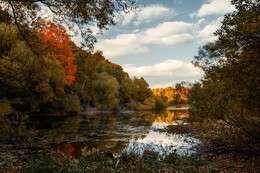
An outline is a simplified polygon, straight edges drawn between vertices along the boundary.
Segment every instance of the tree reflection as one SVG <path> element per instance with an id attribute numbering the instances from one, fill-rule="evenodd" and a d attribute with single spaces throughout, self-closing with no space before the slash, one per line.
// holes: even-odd
<path id="1" fill-rule="evenodd" d="M 171 110 L 165 110 L 165 112 L 164 112 L 157 117 L 154 122 L 158 123 L 162 123 L 171 124 L 176 120 L 178 120 L 183 119 L 188 117 L 188 113 L 187 110 L 180 110 L 182 111 L 178 110 L 179 111 L 173 110 L 175 111 Z"/>

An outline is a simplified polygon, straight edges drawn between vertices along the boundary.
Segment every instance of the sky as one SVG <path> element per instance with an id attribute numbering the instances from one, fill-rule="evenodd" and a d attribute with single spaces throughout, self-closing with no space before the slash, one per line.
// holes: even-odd
<path id="1" fill-rule="evenodd" d="M 142 9 L 137 13 L 132 12 L 127 14 L 123 14 L 117 13 L 115 18 L 117 25 L 109 27 L 109 30 L 104 31 L 102 35 L 98 34 L 96 36 L 98 41 L 95 45 L 95 50 L 101 50 L 106 58 L 112 62 L 122 66 L 124 70 L 132 77 L 143 77 L 148 83 L 151 88 L 167 87 L 171 86 L 182 81 L 194 82 L 200 80 L 204 73 L 199 69 L 194 67 L 191 62 L 198 51 L 198 48 L 202 46 L 206 43 L 217 39 L 213 34 L 221 25 L 224 14 L 234 11 L 235 7 L 231 6 L 230 0 L 139 0 Z"/>

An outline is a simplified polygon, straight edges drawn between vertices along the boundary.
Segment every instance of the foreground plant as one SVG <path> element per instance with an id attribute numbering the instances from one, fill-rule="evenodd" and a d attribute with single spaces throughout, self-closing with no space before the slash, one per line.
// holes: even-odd
<path id="1" fill-rule="evenodd" d="M 29 163 L 24 166 L 21 171 L 23 173 L 35 172 L 40 173 L 46 173 L 44 172 L 53 173 L 69 172 L 76 173 L 82 173 L 86 172 L 90 173 L 95 172 L 103 172 L 110 173 L 119 172 L 117 173 L 123 172 L 127 173 L 134 172 L 174 172 L 178 171 L 183 172 L 200 172 L 198 168 L 203 163 L 193 157 L 184 156 L 180 156 L 176 154 L 172 154 L 168 155 L 165 159 L 161 160 L 157 158 L 153 157 L 146 156 L 140 157 L 137 155 L 132 153 L 124 154 L 117 158 L 113 157 L 109 157 L 105 152 L 96 153 L 86 157 L 82 156 L 76 161 L 72 158 L 64 155 L 58 152 L 54 152 L 37 155 L 31 158 Z"/>

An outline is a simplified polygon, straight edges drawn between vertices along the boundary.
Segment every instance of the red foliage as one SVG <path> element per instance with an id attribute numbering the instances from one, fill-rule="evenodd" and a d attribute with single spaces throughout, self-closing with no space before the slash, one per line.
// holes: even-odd
<path id="1" fill-rule="evenodd" d="M 64 88 L 59 88 L 59 91 L 62 93 L 64 93 Z"/>
<path id="2" fill-rule="evenodd" d="M 70 39 L 64 27 L 60 25 L 56 25 L 52 22 L 48 21 L 40 20 L 37 23 L 37 27 L 35 28 L 36 30 L 42 38 L 44 42 L 48 44 L 52 49 L 54 53 L 54 57 L 60 61 L 65 69 L 66 77 L 68 86 L 69 85 L 71 85 L 75 79 L 74 75 L 77 69 L 76 65 L 73 63 L 74 59 L 74 58 L 71 47 L 69 45 Z"/>
<path id="3" fill-rule="evenodd" d="M 64 145 L 65 147 L 65 151 L 66 149 L 65 153 L 66 155 L 73 159 L 77 159 L 76 158 L 73 153 L 75 149 L 74 148 L 72 144 L 66 144 Z"/>

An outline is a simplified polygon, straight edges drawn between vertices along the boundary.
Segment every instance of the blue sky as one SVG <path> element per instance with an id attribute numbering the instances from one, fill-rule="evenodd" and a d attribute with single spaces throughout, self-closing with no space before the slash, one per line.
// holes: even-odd
<path id="1" fill-rule="evenodd" d="M 122 66 L 127 73 L 132 77 L 144 77 L 149 84 L 151 88 L 164 87 L 173 86 L 176 82 L 187 81 L 193 82 L 199 80 L 203 74 L 199 69 L 194 68 L 191 62 L 199 47 L 210 41 L 216 39 L 212 33 L 221 26 L 221 21 L 226 13 L 233 11 L 234 9 L 229 0 L 153 0 L 139 0 L 139 4 L 143 5 L 139 13 L 119 14 L 116 15 L 117 25 L 111 27 L 101 35 L 96 34 L 98 41 L 94 49 L 103 51 L 103 55 L 109 60 Z"/>

